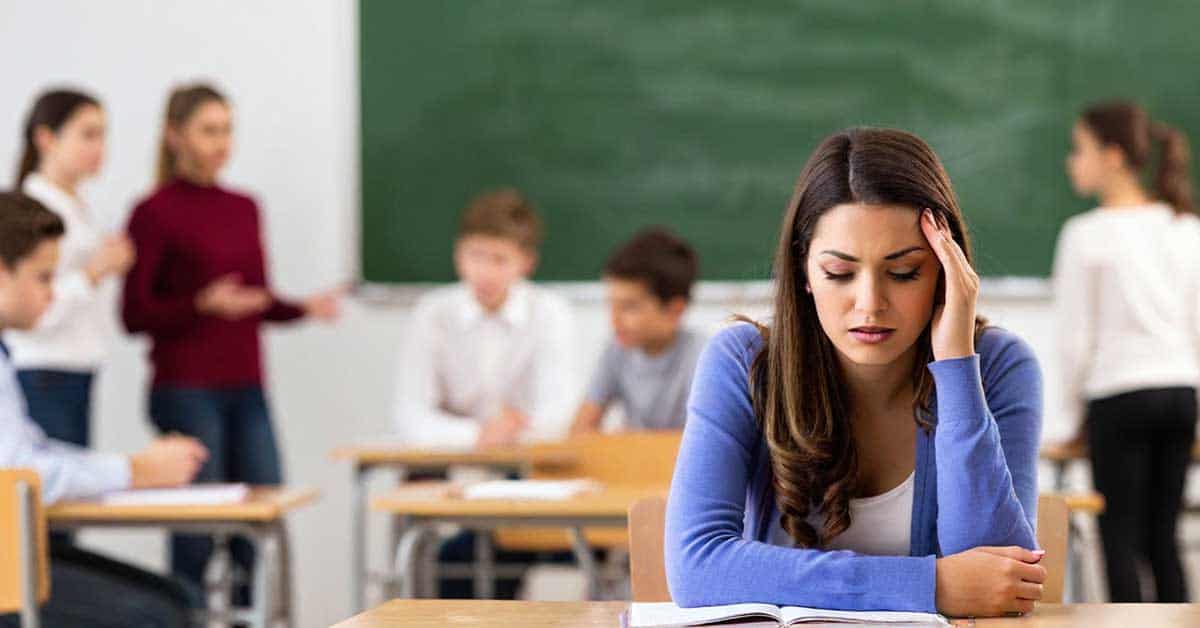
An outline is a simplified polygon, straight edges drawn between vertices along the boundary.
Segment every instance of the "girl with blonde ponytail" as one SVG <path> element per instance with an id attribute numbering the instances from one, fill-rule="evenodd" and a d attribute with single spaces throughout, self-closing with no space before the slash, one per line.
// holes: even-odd
<path id="1" fill-rule="evenodd" d="M 1153 121 L 1144 109 L 1134 103 L 1117 101 L 1093 105 L 1085 109 L 1072 130 L 1073 149 L 1065 165 L 1077 194 L 1098 199 L 1099 207 L 1069 219 L 1060 232 L 1053 272 L 1066 414 L 1080 426 L 1076 444 L 1089 448 L 1095 486 L 1106 498 L 1106 511 L 1099 517 L 1111 602 L 1143 602 L 1137 564 L 1145 560 L 1153 574 L 1157 602 L 1185 602 L 1189 594 L 1177 544 L 1177 524 L 1196 426 L 1196 388 L 1200 381 L 1197 317 L 1200 304 L 1200 221 L 1194 213 L 1187 136 L 1165 123 Z"/>

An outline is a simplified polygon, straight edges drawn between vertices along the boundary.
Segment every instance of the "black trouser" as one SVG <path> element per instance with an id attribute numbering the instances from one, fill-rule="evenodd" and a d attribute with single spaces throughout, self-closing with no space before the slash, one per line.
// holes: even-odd
<path id="1" fill-rule="evenodd" d="M 1153 574 L 1158 603 L 1186 602 L 1189 596 L 1177 539 L 1177 523 L 1182 504 L 1186 474 L 1190 463 L 1197 418 L 1196 390 L 1190 386 L 1136 391 L 1093 401 L 1088 404 L 1089 443 L 1095 487 L 1106 499 L 1105 512 L 1099 517 L 1111 602 L 1140 602 L 1143 598 L 1139 585 L 1138 562 L 1145 560 Z"/>
<path id="2" fill-rule="evenodd" d="M 180 582 L 71 546 L 55 546 L 52 550 L 50 569 L 51 579 L 51 595 L 49 601 L 41 607 L 39 615 L 43 626 L 47 628 L 182 628 L 188 625 L 189 592 Z M 0 627 L 16 627 L 19 623 L 17 615 L 0 615 Z"/>

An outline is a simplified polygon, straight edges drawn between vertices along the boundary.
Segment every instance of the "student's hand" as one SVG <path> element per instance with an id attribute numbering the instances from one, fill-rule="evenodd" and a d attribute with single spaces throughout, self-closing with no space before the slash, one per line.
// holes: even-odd
<path id="1" fill-rule="evenodd" d="M 939 612 L 951 616 L 999 616 L 1011 613 L 1027 613 L 1032 611 L 1037 601 L 1041 600 L 1046 574 L 1045 568 L 1037 564 L 1043 553 L 1014 547 L 980 547 L 938 559 L 936 563 L 936 605 Z"/>
<path id="2" fill-rule="evenodd" d="M 136 488 L 153 488 L 181 486 L 190 483 L 199 471 L 208 456 L 208 451 L 198 440 L 186 436 L 172 435 L 157 439 L 142 451 L 130 457 L 131 477 L 131 487 Z"/>
<path id="3" fill-rule="evenodd" d="M 605 409 L 604 407 L 591 401 L 584 401 L 580 406 L 573 419 L 569 432 L 569 437 L 581 436 L 599 431 L 603 417 Z"/>
<path id="4" fill-rule="evenodd" d="M 521 412 L 510 407 L 505 407 L 500 413 L 485 423 L 480 430 L 476 446 L 481 449 L 492 447 L 508 446 L 516 444 L 523 431 L 528 427 L 529 421 L 528 417 Z"/>
<path id="5" fill-rule="evenodd" d="M 922 231 L 939 260 L 943 270 L 943 282 L 945 286 L 944 302 L 935 308 L 930 336 L 935 360 L 942 360 L 966 357 L 974 355 L 975 313 L 976 301 L 979 289 L 979 278 L 947 227 L 935 221 L 932 211 L 924 209 L 920 221 Z"/>
<path id="6" fill-rule="evenodd" d="M 99 283 L 105 278 L 111 275 L 124 275 L 132 266 L 136 258 L 135 249 L 131 239 L 123 233 L 117 233 L 107 237 L 98 249 L 87 262 L 84 269 L 90 280 L 94 285 Z"/>
<path id="7" fill-rule="evenodd" d="M 347 291 L 346 287 L 340 286 L 330 290 L 310 296 L 303 302 L 302 307 L 306 316 L 314 318 L 323 322 L 336 322 L 341 316 L 341 302 Z"/>
<path id="8" fill-rule="evenodd" d="M 238 320 L 264 311 L 270 306 L 272 299 L 268 291 L 260 287 L 243 286 L 239 274 L 228 274 L 213 281 L 197 294 L 195 303 L 198 311 L 202 313 L 216 316 L 228 320 Z"/>

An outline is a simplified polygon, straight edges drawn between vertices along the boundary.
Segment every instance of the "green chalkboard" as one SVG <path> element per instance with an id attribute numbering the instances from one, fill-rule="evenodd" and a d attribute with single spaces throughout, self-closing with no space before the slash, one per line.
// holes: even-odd
<path id="1" fill-rule="evenodd" d="M 981 271 L 991 276 L 1046 276 L 1057 230 L 1065 217 L 1088 207 L 1072 195 L 1063 168 L 1072 121 L 1083 104 L 1096 99 L 1134 96 L 1159 117 L 1193 132 L 1200 127 L 1199 4 L 1128 2 L 1122 0 L 942 2 L 574 0 L 360 0 L 362 268 L 365 280 L 375 282 L 445 281 L 452 278 L 450 254 L 458 212 L 474 192 L 514 184 L 534 199 L 546 219 L 548 234 L 538 279 L 595 280 L 609 250 L 642 226 L 666 223 L 697 244 L 706 280 L 768 278 L 778 222 L 795 178 L 816 142 L 832 131 L 850 125 L 898 126 L 915 132 L 935 146 L 951 174 L 975 237 Z"/>

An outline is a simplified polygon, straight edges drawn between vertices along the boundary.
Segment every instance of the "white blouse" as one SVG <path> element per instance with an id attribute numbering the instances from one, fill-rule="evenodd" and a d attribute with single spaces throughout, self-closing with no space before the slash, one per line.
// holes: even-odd
<path id="1" fill-rule="evenodd" d="M 1198 385 L 1200 376 L 1197 348 L 1200 334 L 1200 221 L 1193 214 L 1179 216 L 1166 204 L 1154 203 L 1143 206 L 1095 209 L 1068 219 L 1059 235 L 1053 271 L 1058 340 L 1066 416 L 1079 422 L 1084 402 L 1140 389 Z"/>
<path id="2" fill-rule="evenodd" d="M 908 556 L 910 552 L 912 515 L 915 472 L 909 475 L 901 484 L 879 495 L 865 498 L 851 498 L 850 503 L 851 525 L 821 548 L 827 550 L 848 550 L 867 555 L 884 556 Z M 776 514 L 769 539 L 772 545 L 794 547 L 794 541 L 781 525 Z M 824 518 L 822 513 L 811 513 L 807 522 L 818 529 L 823 525 Z"/>
<path id="3" fill-rule="evenodd" d="M 59 263 L 54 284 L 54 300 L 34 330 L 26 331 L 8 330 L 4 335 L 12 353 L 12 359 L 18 369 L 46 369 L 88 372 L 96 370 L 104 359 L 115 331 L 116 280 L 110 277 L 94 287 L 83 268 L 101 245 L 104 236 L 92 221 L 83 203 L 34 172 L 25 181 L 21 190 L 60 216 L 65 226 L 65 235 L 60 241 Z"/>

